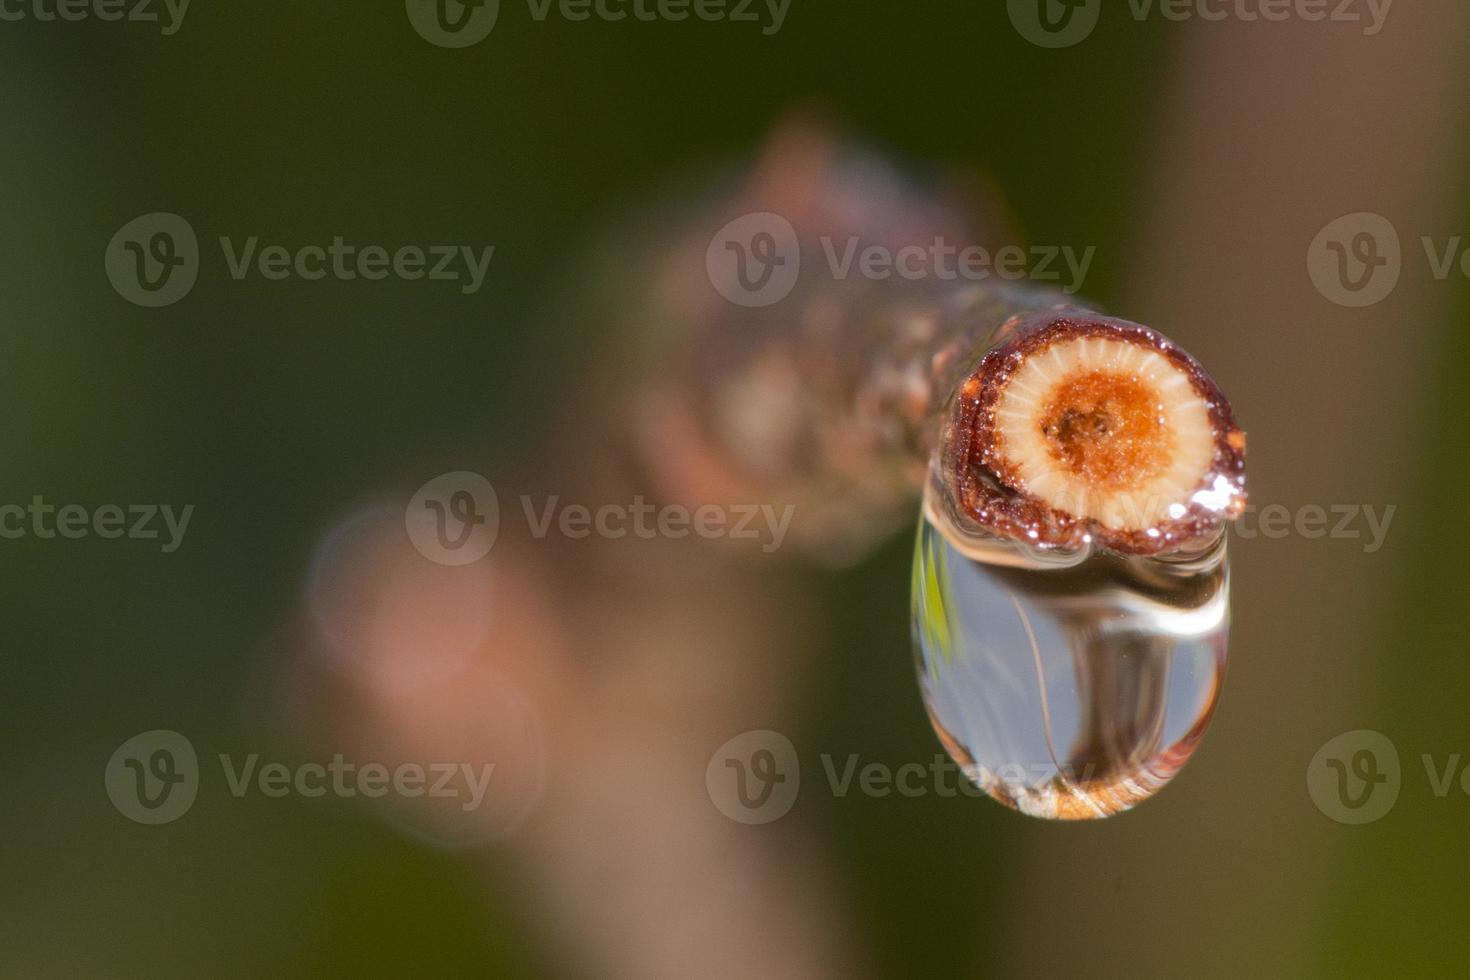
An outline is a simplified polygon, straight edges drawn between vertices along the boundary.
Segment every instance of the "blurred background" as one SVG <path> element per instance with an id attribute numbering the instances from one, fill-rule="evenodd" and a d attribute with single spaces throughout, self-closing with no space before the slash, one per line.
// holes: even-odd
<path id="1" fill-rule="evenodd" d="M 177 549 L 160 540 L 7 536 L 0 544 L 9 650 L 0 691 L 0 976 L 840 976 L 1459 977 L 1469 956 L 1463 880 L 1470 865 L 1470 684 L 1460 612 L 1467 592 L 1470 342 L 1465 331 L 1470 190 L 1465 177 L 1468 13 L 1451 1 L 1348 7 L 1361 21 L 1247 17 L 1258 5 L 1210 4 L 1181 20 L 1107 3 L 1087 37 L 1054 49 L 1029 40 L 1016 4 L 791 1 L 782 22 L 616 21 L 572 19 L 505 1 L 487 39 L 453 50 L 424 37 L 401 4 L 192 4 L 170 35 L 159 22 L 43 19 L 45 0 L 0 24 L 0 329 L 6 355 L 0 504 L 194 508 Z M 520 493 L 596 501 L 575 446 L 586 379 L 600 377 L 627 313 L 567 316 L 562 300 L 602 276 L 645 212 L 701 174 L 751 158 L 795 107 L 820 110 L 898 161 L 992 177 L 1025 242 L 1098 249 L 1082 291 L 1110 311 L 1164 330 L 1211 368 L 1249 432 L 1255 506 L 1394 508 L 1383 538 L 1258 533 L 1236 542 L 1231 668 L 1212 731 L 1177 781 L 1133 813 L 1082 826 L 1036 822 L 983 799 L 831 793 L 822 760 L 928 764 L 938 750 L 912 675 L 907 532 L 843 571 L 772 559 L 754 572 L 695 541 L 635 542 L 543 560 L 535 543 L 506 533 L 484 563 L 453 570 L 423 564 L 402 539 L 402 504 L 439 473 L 483 472 L 513 517 Z M 322 764 L 340 752 L 360 760 L 495 760 L 497 774 L 481 814 L 294 793 L 233 795 L 218 760 Z M 233 279 L 216 242 L 495 245 L 482 288 L 470 295 L 445 282 Z M 801 758 L 803 791 L 789 815 L 763 827 L 729 821 L 705 792 L 705 764 L 726 740 L 758 728 L 784 732 Z M 185 216 L 203 255 L 193 291 L 164 309 L 132 304 L 111 285 L 103 257 L 119 228 L 153 211 Z M 189 812 L 156 827 L 128 818 L 109 796 L 109 762 L 131 737 L 159 729 L 184 735 L 203 773 Z M 1383 734 L 1398 754 L 1398 800 L 1371 824 L 1341 823 L 1309 793 L 1309 767 L 1329 740 L 1362 728 Z M 1396 289 L 1359 309 L 1313 284 L 1312 243 L 1333 220 L 1364 211 L 1387 218 L 1402 243 Z"/>

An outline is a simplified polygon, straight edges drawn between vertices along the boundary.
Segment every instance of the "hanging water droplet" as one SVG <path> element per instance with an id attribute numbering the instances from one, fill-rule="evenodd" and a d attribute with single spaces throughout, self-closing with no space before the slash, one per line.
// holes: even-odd
<path id="1" fill-rule="evenodd" d="M 1220 693 L 1225 668 L 1229 602 L 1227 548 L 1224 534 L 1206 552 L 1185 558 L 1127 557 L 1100 550 L 1049 563 L 1014 542 L 938 527 L 927 505 L 920 520 L 913 572 L 913 624 L 919 679 L 928 712 L 941 741 L 969 778 L 998 801 L 1033 816 L 1056 819 L 1096 819 L 1127 810 L 1155 793 L 1177 773 L 1200 742 Z"/>

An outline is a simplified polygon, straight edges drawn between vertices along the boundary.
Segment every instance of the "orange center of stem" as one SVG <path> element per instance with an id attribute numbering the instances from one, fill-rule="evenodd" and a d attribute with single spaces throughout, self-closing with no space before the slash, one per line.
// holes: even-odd
<path id="1" fill-rule="evenodd" d="M 1152 387 L 1131 376 L 1103 371 L 1096 371 L 1076 375 L 1060 383 L 1051 393 L 1041 417 L 1041 430 L 1052 458 L 1078 478 L 1101 490 L 1121 490 L 1137 486 L 1161 474 L 1168 466 L 1174 446 L 1174 439 L 1165 422 L 1161 401 Z"/>

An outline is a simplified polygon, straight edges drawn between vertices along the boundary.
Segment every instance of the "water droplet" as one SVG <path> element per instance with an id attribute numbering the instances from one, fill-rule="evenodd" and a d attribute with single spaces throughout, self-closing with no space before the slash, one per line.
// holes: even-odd
<path id="1" fill-rule="evenodd" d="M 937 525 L 928 506 L 919 526 L 913 573 L 913 627 L 919 679 L 930 718 L 944 746 L 970 779 L 998 801 L 1030 815 L 1054 819 L 1096 819 L 1127 810 L 1156 793 L 1173 777 L 1198 746 L 1219 696 L 1225 670 L 1229 603 L 1227 544 L 1224 535 L 1206 552 L 1187 557 L 1139 558 L 1098 551 L 1049 562 L 1017 544 Z"/>

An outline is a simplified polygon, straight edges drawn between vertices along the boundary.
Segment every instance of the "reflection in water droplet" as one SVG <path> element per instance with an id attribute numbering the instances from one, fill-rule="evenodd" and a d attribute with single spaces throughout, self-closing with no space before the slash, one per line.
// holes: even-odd
<path id="1" fill-rule="evenodd" d="M 1218 699 L 1225 669 L 1229 601 L 1227 548 L 1224 536 L 1206 553 L 1185 558 L 1134 558 L 1099 551 L 1064 565 L 1042 566 L 1013 543 L 936 528 L 927 512 L 920 522 L 913 573 L 913 629 L 920 683 L 929 715 L 946 749 L 972 780 L 997 800 L 1030 815 L 1056 819 L 1094 819 L 1125 811 L 1158 791 L 1176 773 L 1198 745 Z"/>

